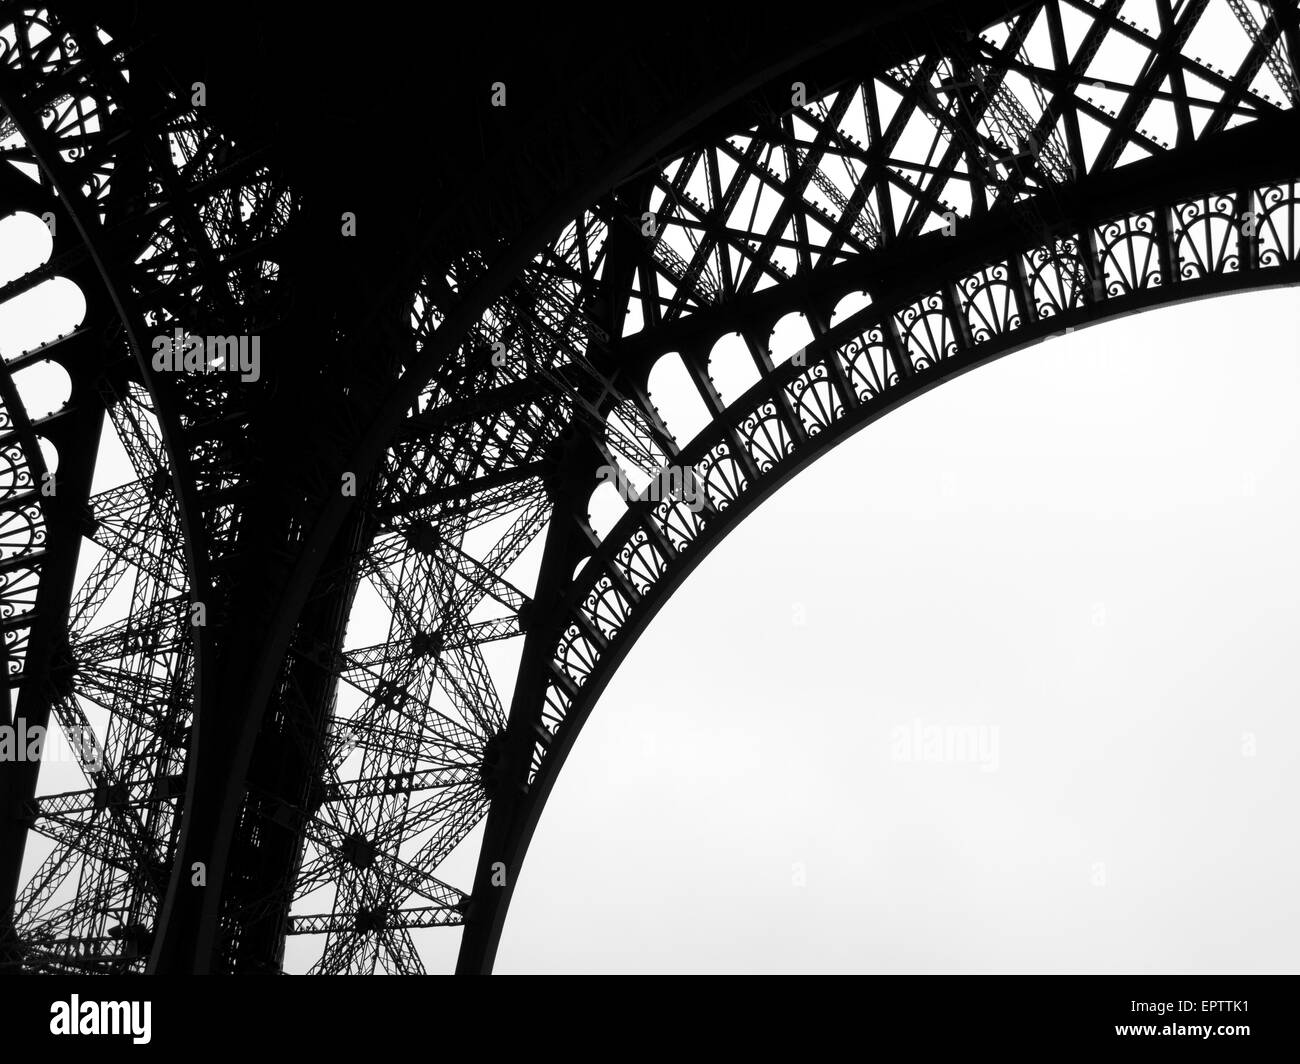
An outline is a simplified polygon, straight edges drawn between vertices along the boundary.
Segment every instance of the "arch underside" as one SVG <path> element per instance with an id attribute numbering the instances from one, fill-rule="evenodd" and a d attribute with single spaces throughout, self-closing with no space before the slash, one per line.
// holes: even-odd
<path id="1" fill-rule="evenodd" d="M 583 457 L 551 516 L 578 529 L 545 561 L 558 571 L 545 608 L 551 624 L 530 629 L 512 708 L 514 794 L 493 804 L 460 957 L 461 971 L 489 970 L 512 887 L 502 871 L 516 876 L 551 787 L 600 693 L 650 619 L 705 555 L 776 487 L 842 439 L 916 395 L 999 356 L 1074 328 L 1167 303 L 1300 281 L 1296 125 L 1289 111 L 1295 76 L 1276 73 L 1287 97 L 1271 115 L 1228 115 L 1264 63 L 1289 64 L 1289 52 L 1252 36 L 1237 70 L 1216 110 L 1191 101 L 1179 72 L 1206 68 L 1169 46 L 1185 46 L 1208 4 L 1163 7 L 1161 33 L 1143 37 L 1153 50 L 1116 111 L 1084 99 L 1085 71 L 1112 29 L 1134 30 L 1114 5 L 1035 5 L 974 45 L 919 57 L 867 82 L 829 93 L 811 109 L 697 148 L 644 182 L 619 189 L 574 229 L 636 223 L 650 205 L 659 228 L 627 273 L 621 293 L 638 312 L 638 327 L 608 345 L 579 334 L 571 346 L 616 379 L 582 367 L 577 379 L 596 377 L 605 427 Z M 694 437 L 675 439 L 654 401 L 650 370 L 667 353 L 676 352 L 709 417 Z M 598 533 L 583 506 L 600 464 L 640 468 L 652 484 L 695 484 L 696 492 L 628 491 L 626 511 L 610 530 Z M 756 365 L 758 382 L 725 404 L 712 377 L 715 346 L 728 333 L 739 333 Z M 768 225 L 738 230 L 724 162 L 780 193 Z M 925 165 L 886 158 L 916 126 L 879 106 L 887 87 L 938 130 Z M 804 320 L 810 340 L 796 352 L 776 348 L 774 326 L 794 313 Z M 1171 147 L 1141 124 L 1157 98 L 1174 112 Z M 1062 8 L 1093 17 L 1070 60 L 1062 29 Z M 1019 45 L 1042 30 L 1057 69 L 1042 70 Z M 1087 146 L 1079 128 L 1090 112 L 1116 120 Z M 832 311 L 856 291 L 871 305 L 835 324 Z M 867 150 L 847 130 L 846 115 L 861 107 Z M 1287 23 L 1279 11 L 1272 39 L 1276 43 Z"/>
<path id="2" fill-rule="evenodd" d="M 546 734 L 535 738 L 529 783 L 546 789 L 607 682 L 651 618 L 703 557 L 781 484 L 855 432 L 934 387 L 1010 353 L 1100 322 L 1183 301 L 1300 283 L 1300 180 L 1299 176 L 1247 191 L 1246 198 L 1266 221 L 1284 223 L 1244 255 L 1236 249 L 1240 215 L 1235 192 L 1219 192 L 1111 219 L 1090 232 L 1084 241 L 1066 238 L 1072 250 L 1096 239 L 1101 261 L 1086 267 L 1073 255 L 1063 260 L 1041 244 L 970 274 L 952 274 L 912 300 L 866 309 L 807 346 L 805 365 L 783 364 L 721 413 L 675 457 L 703 488 L 704 504 L 698 512 L 685 498 L 637 500 L 581 567 L 565 597 L 569 622 L 551 655 L 543 721 Z M 1078 277 L 1102 276 L 1101 286 L 1075 284 L 1057 264 L 1079 265 Z M 1230 240 L 1220 243 L 1206 217 L 1217 217 Z M 1158 234 L 1157 218 L 1174 219 L 1184 217 Z M 1232 352 L 1224 352 L 1224 373 L 1232 373 Z"/>
<path id="3" fill-rule="evenodd" d="M 806 347 L 806 366 L 782 365 L 719 415 L 675 457 L 675 464 L 696 477 L 706 503 L 698 513 L 686 498 L 632 501 L 620 522 L 596 546 L 563 597 L 566 626 L 548 656 L 543 709 L 532 732 L 528 781 L 530 805 L 519 848 L 496 855 L 508 867 L 518 868 L 530 834 L 567 755 L 608 682 L 652 618 L 700 561 L 775 489 L 848 436 L 924 392 L 1000 357 L 1073 330 L 1151 308 L 1254 289 L 1300 284 L 1300 179 L 1294 178 L 1240 192 L 1219 190 L 1110 219 L 1070 247 L 1096 242 L 1100 260 L 1077 275 L 1104 277 L 1101 287 L 1070 283 L 1047 246 L 1031 247 L 974 272 L 952 274 L 913 298 L 867 309 Z M 1238 239 L 1242 203 L 1250 203 L 1265 220 L 1265 235 L 1249 250 Z M 1232 353 L 1224 352 L 1224 373 L 1232 373 Z M 1170 374 L 1177 373 L 1177 352 L 1170 351 Z"/>
<path id="4" fill-rule="evenodd" d="M 68 221 L 54 256 L 87 295 L 86 352 L 66 362 L 81 410 L 95 396 L 133 464 L 127 484 L 89 497 L 95 439 L 78 444 L 87 481 L 58 519 L 65 577 L 51 595 L 44 646 L 68 646 L 36 678 L 74 726 L 78 698 L 94 701 L 112 720 L 83 786 L 50 795 L 20 780 L 21 830 L 46 835 L 54 848 L 15 885 L 16 964 L 36 970 L 282 970 L 287 942 L 308 942 L 312 972 L 424 971 L 416 935 L 461 925 L 460 970 L 489 970 L 520 866 L 552 785 L 598 696 L 651 618 L 701 559 L 775 488 L 852 432 L 954 376 L 1065 330 L 1172 302 L 1300 281 L 1300 127 L 1295 118 L 1295 4 L 1035 0 L 990 26 L 962 27 L 960 4 L 864 72 L 845 57 L 885 54 L 877 38 L 842 44 L 817 78 L 750 94 L 746 122 L 681 137 L 670 158 L 639 162 L 541 245 L 431 251 L 403 322 L 360 308 L 340 325 L 337 391 L 317 418 L 302 417 L 294 462 L 263 462 L 268 423 L 294 414 L 302 364 L 268 342 L 266 372 L 291 381 L 278 396 L 263 383 L 157 376 L 144 357 L 153 331 L 250 332 L 307 324 L 277 302 L 283 235 L 301 220 L 295 195 L 275 171 L 209 127 L 176 89 L 121 77 L 126 59 L 79 22 L 8 56 L 0 97 L 21 135 L 7 161 L 36 170 L 35 193 Z M 677 475 L 675 495 L 627 497 L 621 518 L 599 532 L 587 509 L 604 467 Z M 183 821 L 228 828 L 224 864 L 198 902 L 189 884 Z M 658 405 L 652 371 L 677 357 L 705 415 L 703 430 L 684 434 Z M 378 393 L 403 414 L 371 472 L 357 457 L 361 402 Z M 736 334 L 753 383 L 725 399 L 712 373 L 720 339 Z M 481 824 L 474 883 L 454 886 L 444 868 Z M 97 628 L 94 616 L 116 586 L 132 586 L 127 614 Z M 71 569 L 83 538 L 105 552 L 78 590 Z M 340 532 L 321 515 L 356 470 Z M 30 504 L 31 473 L 15 464 L 9 509 Z M 18 416 L 10 434 L 32 469 L 40 454 Z M 40 542 L 35 531 L 1 564 L 19 572 Z M 131 130 L 149 149 L 118 156 L 118 131 Z M 212 606 L 208 628 L 186 624 L 194 600 Z M 517 649 L 518 665 L 498 666 L 494 643 Z M 782 329 L 794 321 L 808 338 L 791 348 Z M 195 745 L 203 722 L 231 732 Z M 501 261 L 528 261 L 503 282 Z"/>

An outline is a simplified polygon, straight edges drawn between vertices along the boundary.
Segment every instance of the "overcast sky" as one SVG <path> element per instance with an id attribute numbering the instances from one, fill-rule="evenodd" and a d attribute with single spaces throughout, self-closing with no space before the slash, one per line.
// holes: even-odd
<path id="1" fill-rule="evenodd" d="M 773 496 L 710 556 L 657 617 L 609 686 L 560 777 L 522 873 L 500 948 L 498 971 L 1294 972 L 1300 951 L 1300 848 L 1292 820 L 1300 798 L 1300 684 L 1294 666 L 1300 626 L 1300 314 L 1295 289 L 1190 304 L 1109 323 L 1013 355 L 929 393 L 846 442 Z"/>

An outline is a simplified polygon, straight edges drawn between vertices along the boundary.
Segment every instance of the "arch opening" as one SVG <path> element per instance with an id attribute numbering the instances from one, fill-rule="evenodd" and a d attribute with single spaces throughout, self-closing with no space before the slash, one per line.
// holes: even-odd
<path id="1" fill-rule="evenodd" d="M 1142 314 L 1015 355 L 925 397 L 796 476 L 662 609 L 605 693 L 600 725 L 589 722 L 550 804 L 502 942 L 500 970 L 550 969 L 561 955 L 577 970 L 1181 970 L 1285 970 L 1300 937 L 1288 900 L 1300 869 L 1297 847 L 1281 847 L 1299 734 L 1287 711 L 1296 694 L 1283 667 L 1300 624 L 1300 573 L 1287 548 L 1300 524 L 1300 494 L 1289 471 L 1300 463 L 1300 436 L 1291 413 L 1300 390 L 1300 339 L 1288 290 L 1209 301 Z M 1178 929 L 1203 907 L 1241 913 L 1230 899 L 1260 898 L 1267 911 L 1191 943 Z M 1215 369 L 1231 343 L 1250 353 L 1251 370 L 1226 377 Z M 624 888 L 597 896 L 572 885 L 613 879 Z M 545 937 L 548 927 L 565 928 L 565 951 Z M 799 914 L 773 932 L 772 911 Z M 1193 808 L 1214 831 L 1184 822 Z M 1157 907 L 1169 917 L 1133 922 Z M 591 929 L 575 947 L 573 926 Z"/>

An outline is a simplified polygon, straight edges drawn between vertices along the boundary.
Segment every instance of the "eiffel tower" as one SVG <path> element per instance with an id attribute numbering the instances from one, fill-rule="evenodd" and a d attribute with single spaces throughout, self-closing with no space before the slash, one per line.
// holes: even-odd
<path id="1" fill-rule="evenodd" d="M 435 935 L 458 939 L 458 972 L 490 972 L 512 892 L 547 797 L 581 728 L 637 636 L 703 557 L 771 492 L 840 441 L 919 394 L 1008 353 L 1087 325 L 1177 301 L 1300 282 L 1300 17 L 1295 0 L 915 0 L 843 12 L 647 12 L 628 24 L 556 12 L 423 14 L 398 4 L 355 22 L 234 0 L 198 14 L 172 2 L 0 6 L 0 235 L 49 249 L 0 277 L 0 617 L 5 675 L 0 723 L 14 740 L 0 766 L 0 969 L 19 973 L 422 973 Z M 4 332 L 25 307 L 49 326 L 26 340 Z M 38 371 L 64 382 L 52 410 L 31 383 Z M 662 397 L 675 383 L 696 416 L 668 416 Z M 43 731 L 44 761 L 16 741 Z"/>

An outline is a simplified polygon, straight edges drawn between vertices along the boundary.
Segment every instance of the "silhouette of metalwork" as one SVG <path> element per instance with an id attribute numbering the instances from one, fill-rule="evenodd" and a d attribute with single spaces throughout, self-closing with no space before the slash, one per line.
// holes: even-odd
<path id="1" fill-rule="evenodd" d="M 640 632 L 703 556 L 776 487 L 848 435 L 922 392 L 1011 351 L 1109 318 L 1170 302 L 1300 281 L 1300 126 L 1295 115 L 1300 22 L 1295 3 L 1148 0 L 1146 25 L 1120 0 L 1039 0 L 1023 4 L 951 4 L 847 34 L 695 112 L 672 136 L 623 144 L 593 175 L 565 223 L 489 189 L 428 221 L 414 263 L 341 308 L 287 283 L 316 250 L 320 221 L 264 146 L 247 149 L 178 81 L 135 59 L 135 47 L 84 17 L 0 4 L 0 191 L 5 211 L 52 217 L 53 250 L 44 265 L 0 288 L 0 304 L 55 276 L 71 280 L 87 301 L 81 327 L 2 366 L 0 612 L 8 679 L 3 723 L 58 727 L 84 770 L 81 785 L 52 792 L 32 761 L 0 763 L 3 965 L 26 971 L 282 971 L 288 952 L 312 973 L 425 971 L 417 933 L 460 925 L 459 971 L 489 971 L 512 892 L 550 789 L 589 712 Z M 192 335 L 262 336 L 262 377 L 156 369 L 152 341 L 179 328 Z M 59 363 L 73 382 L 67 405 L 44 419 L 28 416 L 13 376 L 41 359 Z M 702 415 L 686 432 L 656 403 L 659 367 L 676 367 Z M 101 436 L 118 441 L 133 473 L 120 487 L 90 492 Z M 630 128 L 699 86 L 652 79 Z M 637 488 L 604 523 L 589 512 L 611 469 Z M 473 881 L 454 886 L 445 866 L 481 826 Z M 610 112 L 592 101 L 590 144 L 615 145 Z M 58 452 L 57 493 L 46 497 L 42 440 Z M 537 132 L 538 143 L 563 143 L 570 115 Z M 514 640 L 513 672 L 489 645 Z M 1194 54 L 1211 32 L 1215 61 Z"/>

